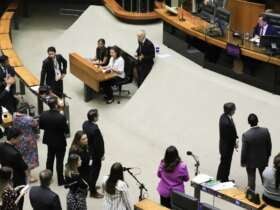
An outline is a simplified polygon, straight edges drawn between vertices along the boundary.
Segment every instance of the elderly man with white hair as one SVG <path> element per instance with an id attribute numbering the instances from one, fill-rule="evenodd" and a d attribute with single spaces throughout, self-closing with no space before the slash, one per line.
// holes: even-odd
<path id="1" fill-rule="evenodd" d="M 150 40 L 146 38 L 146 34 L 144 30 L 142 30 L 137 33 L 138 45 L 138 47 L 136 51 L 136 55 L 138 62 L 138 64 L 136 68 L 136 78 L 138 87 L 140 87 L 143 82 L 147 76 L 150 72 L 153 66 L 154 62 L 155 53 L 155 49 L 153 44 Z"/>

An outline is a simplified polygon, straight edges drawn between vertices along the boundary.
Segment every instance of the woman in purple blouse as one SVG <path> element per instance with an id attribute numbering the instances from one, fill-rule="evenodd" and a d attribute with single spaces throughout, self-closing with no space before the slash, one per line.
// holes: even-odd
<path id="1" fill-rule="evenodd" d="M 184 182 L 186 182 L 189 180 L 189 176 L 188 171 L 186 164 L 182 162 L 180 157 L 179 156 L 177 148 L 173 146 L 169 146 L 166 150 L 164 158 L 161 162 L 157 174 L 160 179 L 160 181 L 157 189 L 160 195 L 160 199 L 161 205 L 162 205 L 168 208 L 171 208 L 171 195 L 173 191 L 181 192 L 185 192 L 184 187 Z"/>

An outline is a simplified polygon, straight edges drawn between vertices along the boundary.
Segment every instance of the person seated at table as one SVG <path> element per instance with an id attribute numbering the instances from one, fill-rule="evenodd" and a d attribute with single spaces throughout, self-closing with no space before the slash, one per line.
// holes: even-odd
<path id="1" fill-rule="evenodd" d="M 269 23 L 267 17 L 263 16 L 265 15 L 260 15 L 258 19 L 257 24 L 254 29 L 253 33 L 253 37 L 257 38 L 258 37 L 264 36 L 275 35 L 276 33 L 276 32 L 275 28 L 271 25 Z"/>
<path id="2" fill-rule="evenodd" d="M 109 60 L 108 50 L 105 45 L 105 39 L 101 38 L 102 39 L 99 39 L 97 43 L 96 54 L 94 58 L 90 60 L 95 64 L 97 64 L 103 66 L 107 65 Z"/>
<path id="3" fill-rule="evenodd" d="M 185 191 L 184 186 L 184 182 L 187 182 L 189 179 L 189 175 L 188 171 L 187 166 L 181 159 L 178 152 L 177 148 L 173 146 L 169 146 L 166 150 L 164 158 L 160 163 L 157 174 L 160 179 L 160 181 L 158 185 L 157 190 L 160 196 L 160 204 L 168 208 L 171 208 L 171 195 L 173 191 L 175 191 L 184 193 Z"/>
<path id="4" fill-rule="evenodd" d="M 113 93 L 112 85 L 113 86 L 125 78 L 125 70 L 124 72 L 125 63 L 123 57 L 121 56 L 121 52 L 119 48 L 116 46 L 114 46 L 110 48 L 110 58 L 109 63 L 108 65 L 103 67 L 102 69 L 103 73 L 110 73 L 112 72 L 116 74 L 117 76 L 111 79 L 106 81 L 101 84 L 103 88 L 105 96 L 104 98 L 105 98 L 107 104 L 111 104 L 114 100 Z"/>
<path id="5" fill-rule="evenodd" d="M 217 5 L 219 7 L 225 7 L 227 2 L 227 0 L 203 0 L 203 4 L 206 5 L 213 5 L 213 6 Z"/>
<path id="6" fill-rule="evenodd" d="M 266 204 L 273 206 L 277 208 L 280 208 L 280 153 L 277 153 L 279 154 L 275 156 L 273 163 L 274 163 L 274 167 L 267 167 L 263 173 L 263 186 L 264 184 L 263 200 L 264 200 Z"/>

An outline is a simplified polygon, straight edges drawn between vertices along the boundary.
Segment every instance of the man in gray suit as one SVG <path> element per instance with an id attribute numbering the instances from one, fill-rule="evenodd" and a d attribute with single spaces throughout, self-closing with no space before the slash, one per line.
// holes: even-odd
<path id="1" fill-rule="evenodd" d="M 271 153 L 271 146 L 272 148 L 270 134 L 267 128 L 263 128 L 258 126 L 258 117 L 254 114 L 250 114 L 248 118 L 248 123 L 250 124 L 251 128 L 243 134 L 242 139 L 242 143 L 241 166 L 246 167 L 248 178 L 248 187 L 253 190 L 255 190 L 256 169 L 258 169 L 262 180 L 262 174 L 265 168 L 268 164 Z"/>

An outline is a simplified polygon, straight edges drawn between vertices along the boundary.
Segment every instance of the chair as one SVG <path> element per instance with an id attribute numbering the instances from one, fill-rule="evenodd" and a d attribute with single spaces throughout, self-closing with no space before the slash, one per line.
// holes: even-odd
<path id="1" fill-rule="evenodd" d="M 117 94 L 118 99 L 117 103 L 120 104 L 120 98 L 124 97 L 129 98 L 130 98 L 130 91 L 128 90 L 124 90 L 122 89 L 123 85 L 125 85 L 129 84 L 133 82 L 133 69 L 135 65 L 135 58 L 134 58 L 130 55 L 122 51 L 122 55 L 124 59 L 125 63 L 124 72 L 125 70 L 125 78 L 120 81 L 121 82 L 116 83 L 118 95 Z M 124 95 L 125 94 L 127 95 Z"/>
<path id="2" fill-rule="evenodd" d="M 208 22 L 212 22 L 210 21 L 213 20 L 215 9 L 213 5 L 207 4 L 208 5 L 203 5 L 199 14 L 199 18 L 200 17 L 204 20 Z"/>

